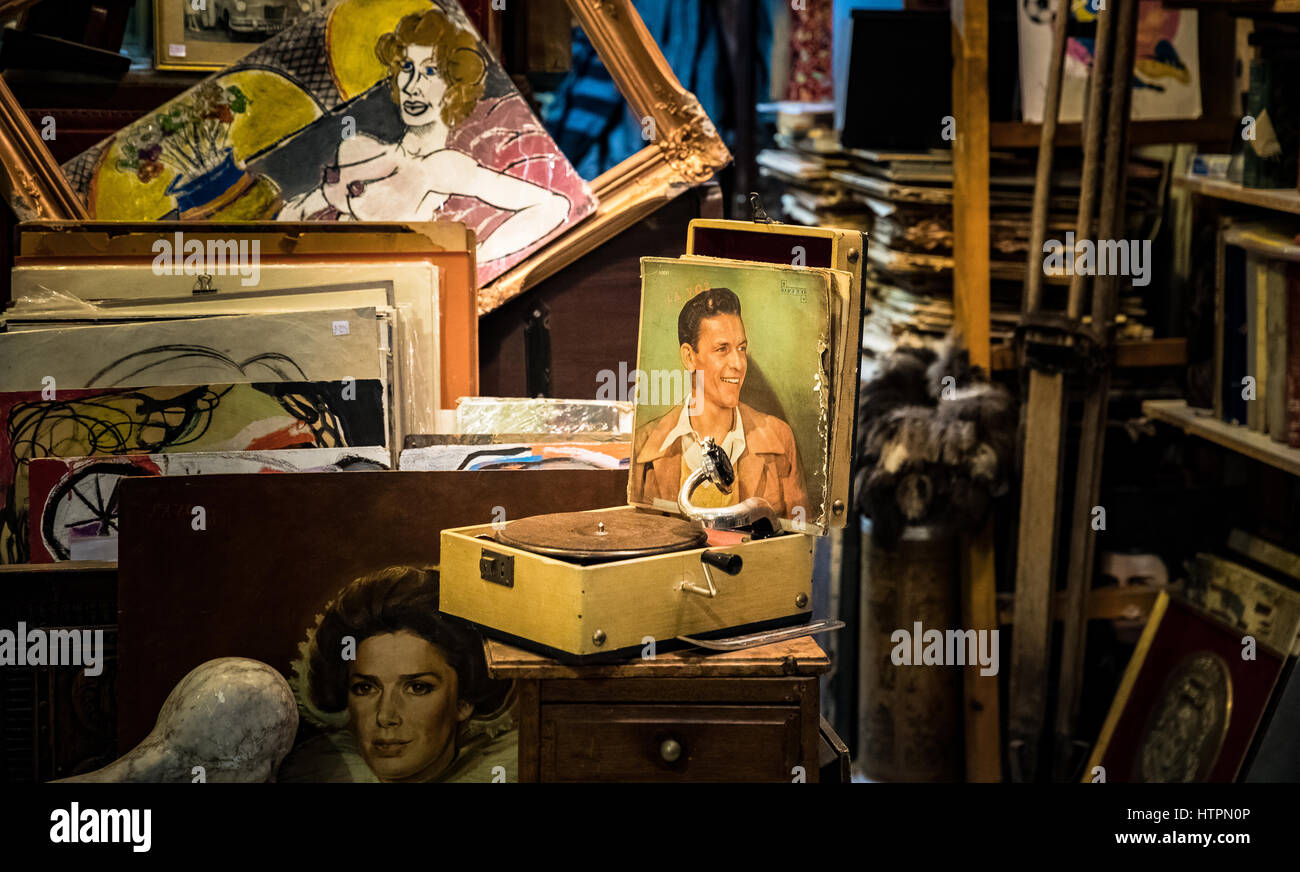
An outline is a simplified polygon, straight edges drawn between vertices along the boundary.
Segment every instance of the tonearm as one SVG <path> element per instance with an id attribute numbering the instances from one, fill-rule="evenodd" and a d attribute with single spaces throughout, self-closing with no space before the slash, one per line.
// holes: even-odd
<path id="1" fill-rule="evenodd" d="M 700 441 L 702 456 L 701 466 L 690 474 L 683 483 L 678 496 L 679 509 L 686 518 L 702 522 L 706 527 L 719 530 L 746 530 L 756 539 L 766 538 L 782 531 L 780 521 L 770 502 L 758 497 L 750 497 L 734 505 L 722 507 L 699 507 L 690 500 L 696 488 L 706 481 L 710 482 L 724 494 L 730 494 L 735 480 L 735 471 L 725 451 L 709 436 Z"/>

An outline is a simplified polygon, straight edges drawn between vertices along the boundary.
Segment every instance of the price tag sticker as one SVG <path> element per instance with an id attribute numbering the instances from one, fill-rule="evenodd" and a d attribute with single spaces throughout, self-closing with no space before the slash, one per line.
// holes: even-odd
<path id="1" fill-rule="evenodd" d="M 178 57 L 182 58 L 186 57 L 187 48 L 185 44 L 168 44 L 168 53 L 170 57 Z"/>

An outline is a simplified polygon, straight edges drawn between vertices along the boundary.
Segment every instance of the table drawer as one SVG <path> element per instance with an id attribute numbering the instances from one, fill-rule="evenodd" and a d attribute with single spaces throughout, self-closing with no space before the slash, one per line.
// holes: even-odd
<path id="1" fill-rule="evenodd" d="M 793 706 L 696 705 L 610 705 L 578 704 L 540 706 L 540 778 L 544 781 L 791 781 L 802 759 L 800 708 Z"/>

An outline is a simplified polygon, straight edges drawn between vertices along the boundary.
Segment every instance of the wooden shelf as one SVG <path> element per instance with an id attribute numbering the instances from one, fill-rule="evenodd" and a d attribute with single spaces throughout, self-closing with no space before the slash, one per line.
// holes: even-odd
<path id="1" fill-rule="evenodd" d="M 1295 189 L 1268 189 L 1246 188 L 1239 184 L 1220 180 L 1212 180 L 1196 176 L 1181 175 L 1174 178 L 1174 184 L 1202 195 L 1285 213 L 1300 214 L 1300 192 Z"/>
<path id="2" fill-rule="evenodd" d="M 1173 366 L 1181 366 L 1187 364 L 1187 346 L 1185 338 L 1176 337 L 1142 341 L 1120 342 L 1116 344 L 1116 366 L 1120 368 L 1131 368 Z M 1010 345 L 1003 345 L 994 348 L 991 357 L 991 367 L 994 371 L 1015 369 L 1017 365 L 1014 347 Z"/>
<path id="3" fill-rule="evenodd" d="M 1292 235 L 1275 232 L 1272 228 L 1257 226 L 1249 224 L 1235 224 L 1224 232 L 1225 245 L 1236 246 L 1260 254 L 1269 259 L 1300 262 L 1300 246 Z"/>
<path id="4" fill-rule="evenodd" d="M 1300 450 L 1274 441 L 1268 436 L 1239 425 L 1228 424 L 1216 418 L 1207 410 L 1195 410 L 1182 400 L 1151 400 L 1143 403 L 1143 415 L 1181 428 L 1184 432 L 1207 440 L 1293 475 L 1300 475 Z"/>
<path id="5" fill-rule="evenodd" d="M 1300 9 L 1300 0 L 1163 0 L 1162 5 L 1171 8 L 1182 8 L 1202 10 L 1223 10 L 1232 15 L 1243 17 L 1257 15 L 1299 13 Z"/>
<path id="6" fill-rule="evenodd" d="M 1174 143 L 1226 143 L 1240 122 L 1239 118 L 1202 118 L 1189 120 L 1137 121 L 1130 124 L 1131 140 L 1134 145 Z M 992 148 L 1038 148 L 1041 143 L 1041 125 L 1035 122 L 990 122 L 990 144 Z M 1058 124 L 1055 142 L 1057 146 L 1080 146 L 1082 142 L 1081 125 L 1077 123 Z"/>
<path id="7" fill-rule="evenodd" d="M 0 565 L 0 577 L 7 574 L 20 575 L 34 573 L 66 573 L 116 571 L 119 563 L 112 561 L 60 561 L 60 562 L 36 564 L 32 563 L 20 564 L 6 564 Z"/>
<path id="8" fill-rule="evenodd" d="M 1147 587 L 1135 586 L 1121 587 L 1110 586 L 1090 589 L 1087 601 L 1087 616 L 1089 620 L 1144 620 L 1149 616 L 1151 608 L 1158 596 L 1159 590 Z M 1014 594 L 1008 593 L 998 595 L 998 611 L 1000 624 L 1007 626 L 1013 624 Z M 1064 593 L 1058 593 L 1054 599 L 1054 615 L 1063 615 L 1066 604 Z"/>

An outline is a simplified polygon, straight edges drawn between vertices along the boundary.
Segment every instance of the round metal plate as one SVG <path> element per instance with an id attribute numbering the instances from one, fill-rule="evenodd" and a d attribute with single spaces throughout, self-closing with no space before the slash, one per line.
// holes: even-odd
<path id="1" fill-rule="evenodd" d="M 700 547 L 706 543 L 707 535 L 701 525 L 683 520 L 628 511 L 559 513 L 535 516 L 510 522 L 494 536 L 499 543 L 548 556 L 588 563 L 629 559 Z"/>
<path id="2" fill-rule="evenodd" d="M 1189 655 L 1173 669 L 1153 703 L 1134 763 L 1135 779 L 1142 782 L 1167 782 L 1184 783 L 1204 781 L 1213 769 L 1223 745 L 1232 714 L 1233 692 L 1231 669 L 1222 656 L 1204 649 Z"/>

